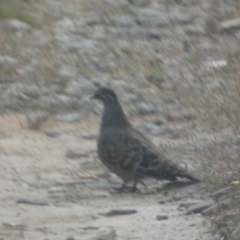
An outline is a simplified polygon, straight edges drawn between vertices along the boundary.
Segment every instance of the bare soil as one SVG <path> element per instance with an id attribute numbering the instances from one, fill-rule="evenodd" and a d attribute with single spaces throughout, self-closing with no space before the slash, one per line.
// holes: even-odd
<path id="1" fill-rule="evenodd" d="M 177 240 L 208 239 L 209 233 L 209 222 L 200 215 L 186 215 L 185 211 L 178 208 L 180 203 L 195 202 L 199 200 L 196 193 L 201 185 L 194 185 L 182 188 L 163 188 L 162 182 L 149 181 L 148 190 L 141 186 L 139 192 L 126 194 L 110 194 L 108 185 L 105 178 L 101 178 L 99 181 L 74 179 L 77 175 L 94 175 L 98 172 L 106 172 L 97 159 L 95 151 L 96 147 L 95 140 L 82 139 L 98 132 L 98 120 L 90 119 L 73 124 L 60 123 L 50 119 L 40 131 L 33 131 L 26 129 L 21 126 L 25 121 L 25 115 L 8 115 L 0 118 L 1 131 L 0 136 L 0 144 L 1 148 L 0 159 L 1 164 L 0 173 L 1 180 L 0 187 L 1 194 L 0 207 L 1 216 L 0 235 L 4 240 L 17 239 L 28 239 L 43 240 L 66 239 L 70 237 L 77 239 L 150 239 Z M 119 208 L 136 209 L 137 213 L 129 215 L 107 217 L 102 214 L 110 210 Z M 66 160 L 65 155 L 67 149 L 76 148 L 89 155 L 88 157 L 76 160 Z M 26 199 L 44 201 L 49 205 L 43 206 L 16 203 L 20 199 Z M 59 132 L 59 136 L 55 138 L 48 137 L 43 131 L 50 128 Z M 174 194 L 179 194 L 185 196 L 177 201 L 169 201 Z M 168 215 L 168 220 L 157 221 L 157 215 Z M 166 204 L 160 204 L 159 200 L 166 200 Z M 92 168 L 94 160 L 96 166 Z"/>

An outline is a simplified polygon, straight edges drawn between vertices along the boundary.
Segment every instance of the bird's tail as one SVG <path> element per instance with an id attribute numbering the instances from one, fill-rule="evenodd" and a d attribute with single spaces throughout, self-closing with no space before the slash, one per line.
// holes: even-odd
<path id="1" fill-rule="evenodd" d="M 192 181 L 197 182 L 201 182 L 201 179 L 197 177 L 197 176 L 190 172 L 186 169 L 176 164 L 171 164 L 173 165 L 169 166 L 171 174 L 177 177 L 184 178 L 186 178 Z"/>

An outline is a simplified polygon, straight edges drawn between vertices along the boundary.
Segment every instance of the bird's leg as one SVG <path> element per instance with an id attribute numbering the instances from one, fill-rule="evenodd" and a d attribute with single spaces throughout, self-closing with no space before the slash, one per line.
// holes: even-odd
<path id="1" fill-rule="evenodd" d="M 131 188 L 130 192 L 136 192 L 137 191 L 137 187 L 138 181 L 135 181 L 132 188 Z"/>

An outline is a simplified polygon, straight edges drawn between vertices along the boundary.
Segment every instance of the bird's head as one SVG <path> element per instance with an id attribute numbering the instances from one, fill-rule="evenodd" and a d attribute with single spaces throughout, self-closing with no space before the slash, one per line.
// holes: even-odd
<path id="1" fill-rule="evenodd" d="M 92 99 L 97 99 L 101 101 L 105 104 L 112 102 L 117 102 L 117 96 L 115 92 L 111 89 L 107 88 L 99 88 L 93 95 L 91 98 Z"/>

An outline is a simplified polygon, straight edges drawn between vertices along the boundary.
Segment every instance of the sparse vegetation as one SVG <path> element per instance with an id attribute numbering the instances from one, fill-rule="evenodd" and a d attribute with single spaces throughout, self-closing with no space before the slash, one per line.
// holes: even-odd
<path id="1" fill-rule="evenodd" d="M 18 0 L 0 0 L 0 19 L 5 19 L 12 18 L 17 19 L 26 23 L 30 25 L 34 26 L 35 24 L 36 23 L 34 18 L 24 10 L 23 6 L 22 6 L 24 1 Z"/>

